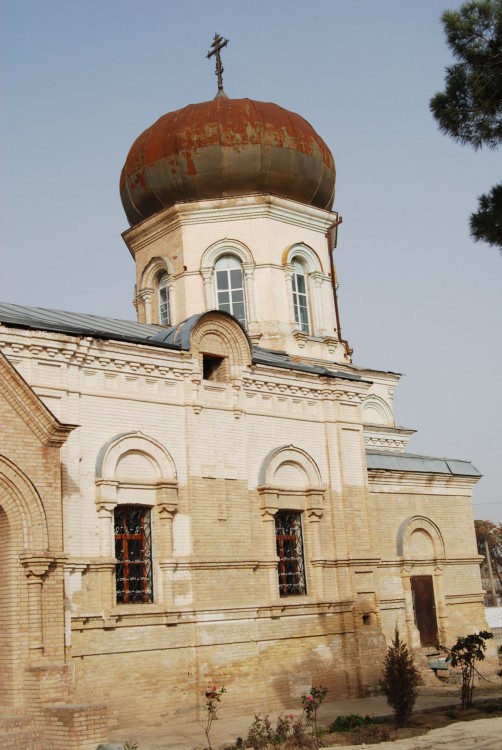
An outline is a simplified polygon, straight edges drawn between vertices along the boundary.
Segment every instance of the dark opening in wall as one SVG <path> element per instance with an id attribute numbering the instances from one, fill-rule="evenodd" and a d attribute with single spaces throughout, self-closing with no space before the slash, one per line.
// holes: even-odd
<path id="1" fill-rule="evenodd" d="M 225 364 L 225 358 L 213 355 L 203 354 L 202 357 L 203 380 L 222 382 L 228 379 L 227 376 Z"/>

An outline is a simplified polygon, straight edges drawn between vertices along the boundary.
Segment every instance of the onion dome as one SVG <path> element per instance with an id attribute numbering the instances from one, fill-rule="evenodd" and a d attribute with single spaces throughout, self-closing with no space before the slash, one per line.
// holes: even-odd
<path id="1" fill-rule="evenodd" d="M 330 150 L 308 122 L 299 115 L 273 104 L 244 99 L 217 98 L 211 101 L 191 105 L 165 115 L 140 135 L 131 147 L 121 174 L 120 187 L 122 204 L 130 224 L 134 225 L 177 202 L 221 198 L 259 193 L 272 194 L 324 209 L 330 209 L 334 200 L 335 178 L 335 164 Z"/>

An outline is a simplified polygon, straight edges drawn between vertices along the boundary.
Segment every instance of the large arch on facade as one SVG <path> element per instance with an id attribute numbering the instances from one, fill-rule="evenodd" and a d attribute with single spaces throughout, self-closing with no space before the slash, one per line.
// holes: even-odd
<path id="1" fill-rule="evenodd" d="M 0 455 L 0 589 L 2 593 L 2 605 L 0 609 L 0 631 L 2 635 L 2 648 L 0 658 L 2 677 L 0 684 L 0 704 L 14 706 L 22 703 L 23 677 L 22 665 L 28 663 L 31 633 L 26 631 L 26 627 L 32 628 L 28 606 L 27 580 L 21 562 L 31 558 L 34 552 L 42 556 L 47 553 L 49 545 L 49 530 L 43 504 L 36 489 L 24 472 L 5 456 Z M 23 631 L 19 630 L 19 622 L 24 623 Z"/>

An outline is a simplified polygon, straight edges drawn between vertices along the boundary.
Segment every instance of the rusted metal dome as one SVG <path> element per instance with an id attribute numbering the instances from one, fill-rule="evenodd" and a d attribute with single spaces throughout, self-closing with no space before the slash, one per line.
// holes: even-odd
<path id="1" fill-rule="evenodd" d="M 273 194 L 328 210 L 333 204 L 335 185 L 335 166 L 332 154 L 324 142 L 305 119 L 272 103 L 259 102 L 248 99 L 231 99 L 220 97 L 212 101 L 191 105 L 165 115 L 139 136 L 130 149 L 121 175 L 120 186 L 122 203 L 130 224 L 134 225 L 176 202 L 218 198 L 258 193 Z"/>

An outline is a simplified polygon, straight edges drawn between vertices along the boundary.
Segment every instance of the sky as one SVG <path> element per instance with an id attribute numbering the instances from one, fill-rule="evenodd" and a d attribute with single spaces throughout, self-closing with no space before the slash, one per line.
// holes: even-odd
<path id="1" fill-rule="evenodd" d="M 119 175 L 130 147 L 138 135 L 164 113 L 215 97 L 214 62 L 205 59 L 215 32 L 231 40 L 223 52 L 224 88 L 230 97 L 271 101 L 305 116 L 333 151 L 337 169 L 335 208 L 343 217 L 336 254 L 342 332 L 353 348 L 355 364 L 404 373 L 394 401 L 397 424 L 418 431 L 409 444 L 410 452 L 471 460 L 484 476 L 474 490 L 474 517 L 502 521 L 501 383 L 502 379 L 502 257 L 495 248 L 470 240 L 467 221 L 480 195 L 500 180 L 501 153 L 462 147 L 439 132 L 427 106 L 432 95 L 442 88 L 445 67 L 453 62 L 439 21 L 442 11 L 461 3 L 445 0 L 211 0 L 85 0 L 0 0 L 0 217 L 2 229 L 0 301 L 133 319 L 134 266 L 120 233 L 129 228 L 119 199 Z"/>

